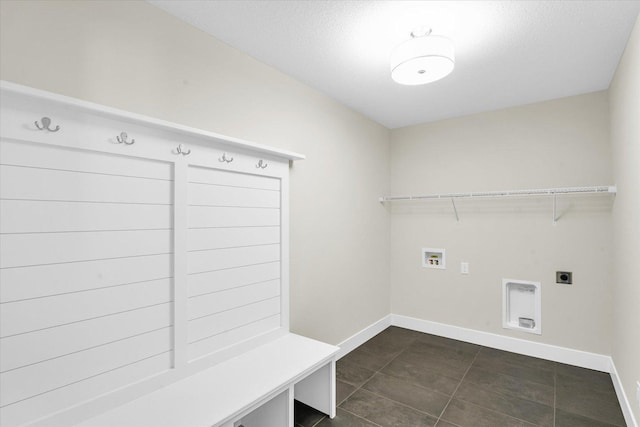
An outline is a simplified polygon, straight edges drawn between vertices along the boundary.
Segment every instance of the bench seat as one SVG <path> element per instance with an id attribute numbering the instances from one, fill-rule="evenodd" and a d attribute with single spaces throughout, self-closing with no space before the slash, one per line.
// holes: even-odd
<path id="1" fill-rule="evenodd" d="M 139 398 L 81 423 L 82 427 L 208 427 L 212 426 L 231 427 L 238 426 L 251 427 L 253 418 L 259 420 L 261 427 L 272 426 L 276 427 L 293 426 L 293 398 L 297 399 L 331 416 L 335 416 L 335 355 L 340 348 L 291 333 L 287 334 L 198 373 Z"/>

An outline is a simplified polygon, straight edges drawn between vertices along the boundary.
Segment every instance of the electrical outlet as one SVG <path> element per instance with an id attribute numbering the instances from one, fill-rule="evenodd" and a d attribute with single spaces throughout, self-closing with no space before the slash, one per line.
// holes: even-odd
<path id="1" fill-rule="evenodd" d="M 469 274 L 469 263 L 467 262 L 461 262 L 460 269 L 460 273 L 463 274 Z"/>
<path id="2" fill-rule="evenodd" d="M 572 284 L 572 272 L 558 271 L 556 273 L 556 283 L 563 284 Z"/>

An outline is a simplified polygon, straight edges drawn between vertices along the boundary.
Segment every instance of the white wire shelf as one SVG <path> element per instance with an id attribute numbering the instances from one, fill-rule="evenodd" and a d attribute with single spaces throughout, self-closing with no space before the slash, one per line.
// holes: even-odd
<path id="1" fill-rule="evenodd" d="M 525 197 L 530 196 L 553 196 L 553 222 L 557 222 L 556 209 L 556 195 L 586 194 L 616 194 L 617 190 L 616 185 L 602 185 L 602 186 L 568 187 L 537 189 L 514 190 L 471 192 L 442 193 L 422 195 L 390 196 L 382 197 L 378 198 L 381 203 L 399 201 L 414 201 L 427 200 L 450 199 L 452 203 L 455 215 L 457 221 L 459 219 L 454 199 L 482 198 Z"/>

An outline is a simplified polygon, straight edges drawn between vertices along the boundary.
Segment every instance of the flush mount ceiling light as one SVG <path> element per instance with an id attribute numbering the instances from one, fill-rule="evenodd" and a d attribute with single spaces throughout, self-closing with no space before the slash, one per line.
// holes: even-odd
<path id="1" fill-rule="evenodd" d="M 431 35 L 431 29 L 419 29 L 411 32 L 411 38 L 397 46 L 391 53 L 391 77 L 395 82 L 405 85 L 419 85 L 429 83 L 440 79 L 451 73 L 454 67 L 454 48 L 453 43 L 448 37 Z"/>

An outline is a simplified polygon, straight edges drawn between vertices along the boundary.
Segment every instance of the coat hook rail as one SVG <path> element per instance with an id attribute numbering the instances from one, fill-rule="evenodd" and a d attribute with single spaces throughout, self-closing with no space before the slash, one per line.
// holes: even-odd
<path id="1" fill-rule="evenodd" d="M 51 119 L 48 117 L 42 117 L 41 120 L 42 126 L 39 125 L 37 121 L 34 122 L 35 126 L 40 130 L 46 130 L 52 132 L 56 132 L 60 130 L 60 126 L 58 124 L 53 130 L 51 127 Z"/>

